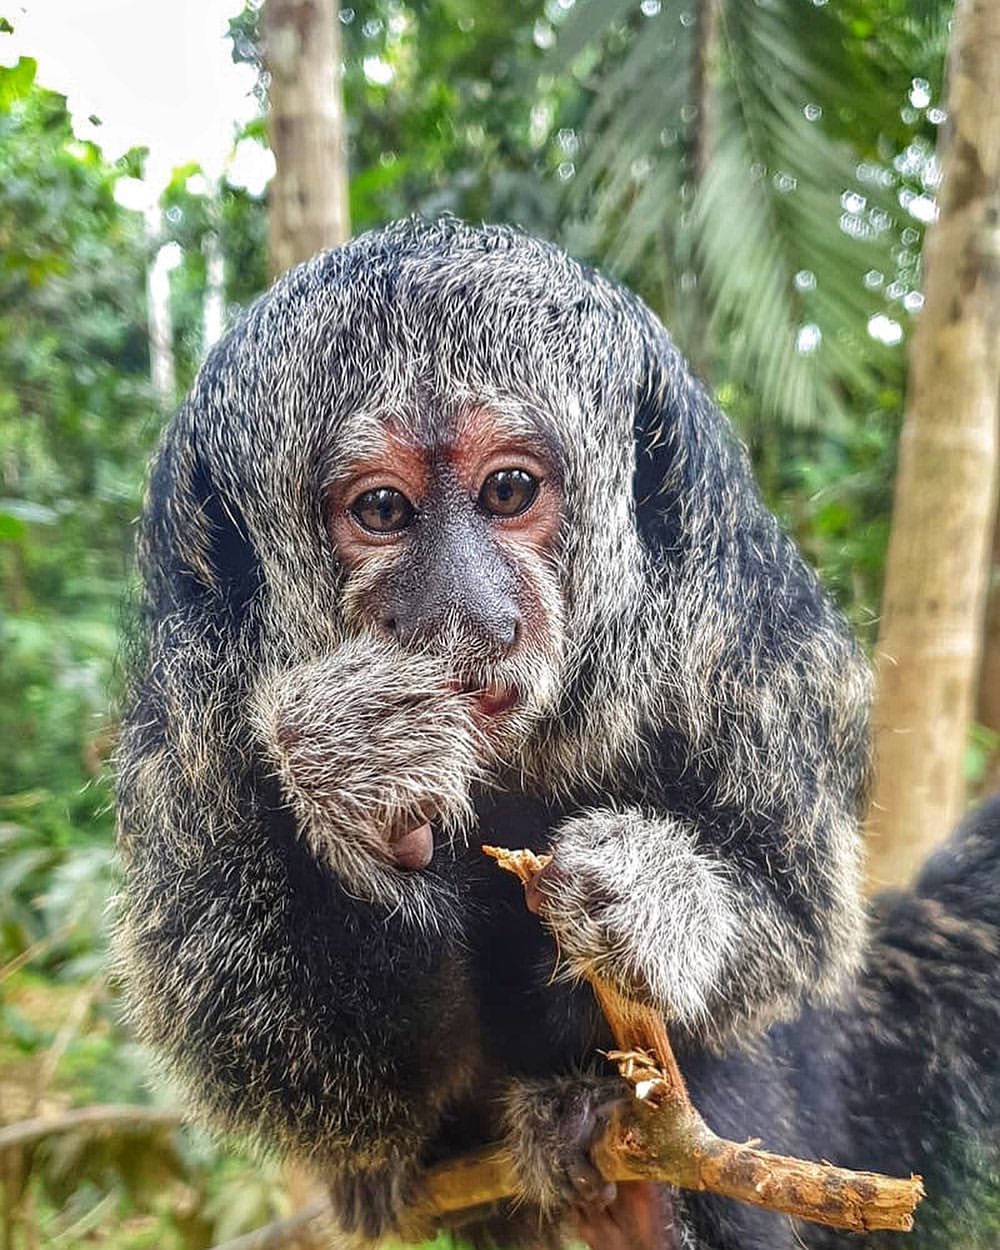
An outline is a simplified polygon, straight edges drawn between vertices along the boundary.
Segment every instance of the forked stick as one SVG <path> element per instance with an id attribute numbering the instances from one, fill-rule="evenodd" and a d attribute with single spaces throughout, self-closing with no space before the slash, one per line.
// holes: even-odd
<path id="1" fill-rule="evenodd" d="M 619 1103 L 592 1150 L 595 1165 L 609 1181 L 654 1180 L 693 1190 L 707 1190 L 798 1218 L 857 1232 L 880 1230 L 909 1231 L 913 1226 L 913 1212 L 924 1194 L 921 1177 L 896 1178 L 778 1155 L 719 1137 L 708 1127 L 690 1100 L 662 1019 L 654 1010 L 627 998 L 603 979 L 593 976 L 589 979 L 619 1047 L 610 1055 L 635 1096 Z M 420 1206 L 427 1214 L 446 1215 L 512 1197 L 516 1179 L 508 1158 L 499 1150 L 491 1150 L 443 1164 L 430 1172 Z M 549 860 L 530 852 L 484 847 L 484 851 L 528 886 Z"/>

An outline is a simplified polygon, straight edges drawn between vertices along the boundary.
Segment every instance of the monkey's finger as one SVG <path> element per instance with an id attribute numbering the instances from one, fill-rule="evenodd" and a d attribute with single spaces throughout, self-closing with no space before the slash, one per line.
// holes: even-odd
<path id="1" fill-rule="evenodd" d="M 554 861 L 551 860 L 525 884 L 525 900 L 528 910 L 537 915 L 544 915 L 548 897 L 551 893 L 558 877 L 559 871 Z"/>
<path id="2" fill-rule="evenodd" d="M 562 1144 L 560 1152 L 562 1186 L 567 1199 L 576 1208 L 595 1209 L 606 1207 L 615 1201 L 618 1189 L 614 1182 L 606 1180 L 591 1158 L 592 1145 L 609 1112 L 609 1104 L 604 1103 L 594 1106 L 590 1098 L 575 1100 L 564 1110 L 561 1129 Z"/>
<path id="3" fill-rule="evenodd" d="M 583 1210 L 591 1210 L 607 1208 L 616 1200 L 618 1188 L 615 1182 L 606 1180 L 593 1164 L 588 1157 L 582 1154 L 572 1162 L 567 1178 L 570 1190 L 569 1197 L 574 1206 Z"/>
<path id="4" fill-rule="evenodd" d="M 392 840 L 391 846 L 393 857 L 397 866 L 405 870 L 418 870 L 426 867 L 432 860 L 434 848 L 433 834 L 430 823 L 425 823 Z"/>

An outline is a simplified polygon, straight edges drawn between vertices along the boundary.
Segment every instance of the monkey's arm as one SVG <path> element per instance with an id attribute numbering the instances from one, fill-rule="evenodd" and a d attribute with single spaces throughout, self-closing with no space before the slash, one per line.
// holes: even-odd
<path id="1" fill-rule="evenodd" d="M 649 649 L 650 684 L 659 684 L 636 750 L 645 775 L 621 785 L 609 803 L 564 823 L 554 834 L 555 860 L 542 882 L 561 955 L 571 971 L 602 974 L 661 1007 L 669 1019 L 700 1035 L 719 1037 L 794 1011 L 805 992 L 828 996 L 856 966 L 864 929 L 858 890 L 858 821 L 867 779 L 867 669 L 845 626 L 823 597 L 816 580 L 770 517 L 753 515 L 750 497 L 744 531 L 691 543 L 657 572 L 665 628 Z"/>
<path id="2" fill-rule="evenodd" d="M 120 755 L 120 825 L 125 875 L 118 940 L 132 1013 L 142 1038 L 155 1048 L 217 1122 L 310 1160 L 331 1186 L 343 1222 L 373 1235 L 395 1221 L 421 1156 L 450 1097 L 467 1082 L 476 1035 L 466 985 L 459 912 L 450 883 L 432 871 L 408 878 L 412 897 L 426 905 L 404 909 L 377 897 L 361 899 L 315 854 L 247 733 L 237 660 L 210 653 L 205 641 L 169 621 L 170 655 L 154 659 L 126 721 Z"/>

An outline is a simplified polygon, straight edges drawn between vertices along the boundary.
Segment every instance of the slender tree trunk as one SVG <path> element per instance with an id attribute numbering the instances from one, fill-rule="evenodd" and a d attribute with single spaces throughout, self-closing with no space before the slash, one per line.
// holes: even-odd
<path id="1" fill-rule="evenodd" d="M 983 650 L 979 681 L 977 720 L 998 737 L 988 762 L 983 780 L 983 793 L 1000 792 L 1000 508 L 998 510 L 994 531 L 992 561 L 990 573 L 985 626 L 983 636 Z"/>
<path id="2" fill-rule="evenodd" d="M 929 850 L 953 826 L 965 803 L 963 762 L 975 694 L 996 488 L 1000 313 L 1000 127 L 996 124 L 1000 91 L 1000 5 L 994 0 L 958 0 L 954 17 L 949 94 L 950 127 L 943 141 L 939 219 L 929 232 L 925 248 L 925 305 L 913 340 L 905 422 L 901 441 L 877 662 L 879 687 L 875 721 L 878 776 L 871 815 L 870 876 L 873 886 L 908 882 Z"/>
<path id="3" fill-rule="evenodd" d="M 206 263 L 206 289 L 203 307 L 203 350 L 205 351 L 222 337 L 225 320 L 225 270 L 224 259 L 218 234 L 214 231 L 206 235 L 203 245 Z"/>
<path id="4" fill-rule="evenodd" d="M 269 189 L 269 261 L 274 277 L 322 249 L 344 242 L 349 236 L 349 209 L 340 61 L 338 6 L 335 0 L 266 0 L 263 12 L 263 37 L 265 61 L 269 75 L 269 137 L 277 168 Z"/>
<path id="5" fill-rule="evenodd" d="M 691 94 L 696 110 L 687 156 L 686 176 L 693 196 L 697 196 L 711 165 L 719 131 L 718 102 L 721 54 L 722 24 L 721 0 L 698 0 L 696 12 L 695 43 L 691 66 Z M 685 356 L 700 379 L 711 387 L 712 336 L 706 300 L 707 279 L 702 275 L 679 311 L 684 317 L 683 323 L 677 321 L 676 330 L 683 335 Z M 692 211 L 690 204 L 681 221 L 682 243 L 680 263 L 696 275 L 700 271 L 691 224 Z"/>
<path id="6" fill-rule="evenodd" d="M 691 92 L 697 111 L 691 146 L 691 173 L 696 187 L 703 182 L 710 166 L 718 127 L 716 113 L 720 52 L 721 0 L 700 0 L 697 9 L 695 52 L 692 67 L 692 79 Z"/>
<path id="7" fill-rule="evenodd" d="M 176 404 L 176 382 L 173 343 L 173 329 L 170 299 L 170 272 L 178 264 L 175 246 L 166 245 L 158 248 L 147 270 L 147 319 L 151 382 L 161 408 L 166 413 Z M 162 237 L 162 211 L 157 207 L 147 212 L 147 228 L 153 237 Z"/>

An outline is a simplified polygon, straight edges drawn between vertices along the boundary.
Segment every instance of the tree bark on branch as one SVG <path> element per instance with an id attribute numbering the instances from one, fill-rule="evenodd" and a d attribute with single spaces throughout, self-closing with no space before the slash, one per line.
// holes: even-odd
<path id="1" fill-rule="evenodd" d="M 653 1010 L 628 999 L 600 977 L 589 979 L 620 1048 L 610 1055 L 635 1096 L 623 1098 L 591 1152 L 599 1171 L 609 1181 L 653 1180 L 695 1190 L 706 1190 L 802 1219 L 857 1232 L 913 1229 L 913 1213 L 924 1193 L 920 1177 L 893 1178 L 767 1153 L 751 1143 L 734 1143 L 714 1135 L 690 1101 L 663 1022 Z M 517 1184 L 512 1164 L 500 1149 L 441 1165 L 430 1173 L 419 1206 L 426 1215 L 439 1216 L 513 1197 Z M 531 853 L 486 847 L 482 849 L 527 886 L 548 860 Z"/>

